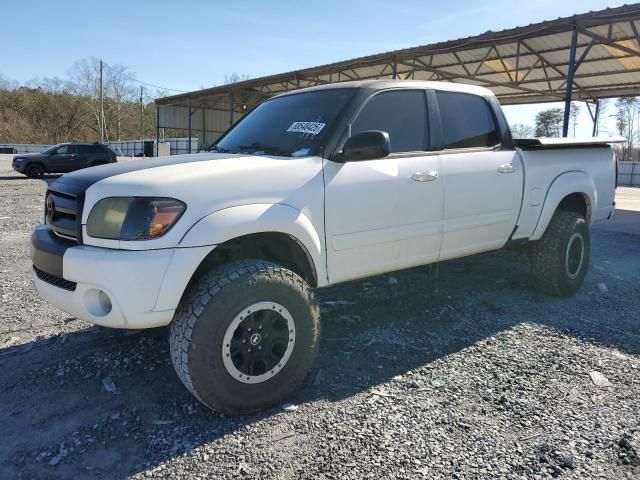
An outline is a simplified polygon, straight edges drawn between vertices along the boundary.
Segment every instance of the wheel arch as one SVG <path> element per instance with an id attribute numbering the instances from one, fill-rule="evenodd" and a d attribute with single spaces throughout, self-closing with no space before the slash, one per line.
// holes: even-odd
<path id="1" fill-rule="evenodd" d="M 28 162 L 27 162 L 24 168 L 25 174 L 31 165 L 32 166 L 37 165 L 41 166 L 44 172 L 48 174 L 49 171 L 45 163 L 41 161 L 37 160 L 32 160 Z"/>
<path id="2" fill-rule="evenodd" d="M 261 232 L 248 234 L 232 238 L 218 245 L 205 256 L 195 270 L 189 282 L 198 277 L 203 273 L 226 263 L 237 260 L 252 259 L 269 261 L 287 268 L 302 277 L 311 286 L 315 288 L 318 284 L 317 273 L 313 259 L 308 250 L 302 242 L 290 234 L 272 231 Z"/>
<path id="3" fill-rule="evenodd" d="M 566 210 L 578 212 L 584 215 L 588 223 L 591 223 L 592 213 L 597 200 L 597 194 L 595 186 L 592 180 L 586 173 L 578 171 L 574 171 L 564 173 L 556 178 L 549 187 L 538 222 L 530 239 L 535 240 L 540 239 L 546 230 L 554 214 L 558 210 Z"/>

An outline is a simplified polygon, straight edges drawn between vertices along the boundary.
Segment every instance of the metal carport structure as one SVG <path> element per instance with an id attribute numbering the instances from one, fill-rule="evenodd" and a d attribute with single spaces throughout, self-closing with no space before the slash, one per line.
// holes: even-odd
<path id="1" fill-rule="evenodd" d="M 404 80 L 408 79 L 446 81 L 484 86 L 492 90 L 503 105 L 565 101 L 563 135 L 567 135 L 570 104 L 572 100 L 586 101 L 595 126 L 597 122 L 599 99 L 640 95 L 640 3 L 636 3 L 495 32 L 490 31 L 476 36 L 378 54 L 284 73 L 157 99 L 157 137 L 161 128 L 187 129 L 189 138 L 197 131 L 205 144 L 212 142 L 254 105 L 276 94 L 295 89 L 336 82 L 379 78 Z"/>

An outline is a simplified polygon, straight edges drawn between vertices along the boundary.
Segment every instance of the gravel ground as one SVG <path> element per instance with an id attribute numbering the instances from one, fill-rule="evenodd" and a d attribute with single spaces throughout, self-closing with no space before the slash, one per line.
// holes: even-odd
<path id="1" fill-rule="evenodd" d="M 42 216 L 46 180 L 28 180 L 10 171 L 9 156 L 0 156 L 0 393 L 0 478 L 282 478 L 336 479 L 343 478 L 607 478 L 640 478 L 640 236 L 603 229 L 594 229 L 592 266 L 585 285 L 575 298 L 564 300 L 543 297 L 527 287 L 525 258 L 510 251 L 496 252 L 345 284 L 318 291 L 323 311 L 323 337 L 317 375 L 311 384 L 290 400 L 295 407 L 235 418 L 222 416 L 198 404 L 179 383 L 170 363 L 166 329 L 138 332 L 123 332 L 95 327 L 74 319 L 39 300 L 30 282 L 29 233 Z"/>

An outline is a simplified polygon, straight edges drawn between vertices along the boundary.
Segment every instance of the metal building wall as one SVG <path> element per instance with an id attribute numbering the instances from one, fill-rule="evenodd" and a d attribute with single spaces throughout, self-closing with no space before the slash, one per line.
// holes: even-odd
<path id="1" fill-rule="evenodd" d="M 164 106 L 162 105 L 158 107 L 158 116 L 159 124 L 164 128 L 182 129 L 188 138 L 189 125 L 191 125 L 192 138 L 196 136 L 201 139 L 201 143 L 208 144 L 212 143 L 223 133 L 229 128 L 231 120 L 231 116 L 229 111 L 213 109 L 198 108 L 192 107 L 191 112 L 191 120 L 189 123 L 189 107 L 177 106 Z M 238 112 L 234 112 L 233 120 L 235 122 L 244 115 Z"/>

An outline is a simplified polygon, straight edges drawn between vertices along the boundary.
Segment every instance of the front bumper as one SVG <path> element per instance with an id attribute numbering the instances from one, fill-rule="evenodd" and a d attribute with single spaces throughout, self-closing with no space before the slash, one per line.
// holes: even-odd
<path id="1" fill-rule="evenodd" d="M 25 164 L 18 164 L 12 163 L 12 167 L 14 171 L 18 172 L 23 174 L 25 169 Z"/>
<path id="2" fill-rule="evenodd" d="M 32 279 L 41 297 L 49 303 L 78 318 L 95 324 L 116 328 L 149 328 L 167 325 L 171 322 L 179 301 L 192 273 L 200 262 L 214 247 L 204 247 L 139 251 L 117 250 L 76 244 L 64 241 L 50 232 L 46 225 L 39 225 L 31 236 L 31 258 L 40 274 L 34 272 Z M 100 291 L 109 299 L 112 308 L 106 309 L 101 301 Z M 58 282 L 52 282 L 50 275 L 58 277 L 64 281 L 65 288 Z"/>

